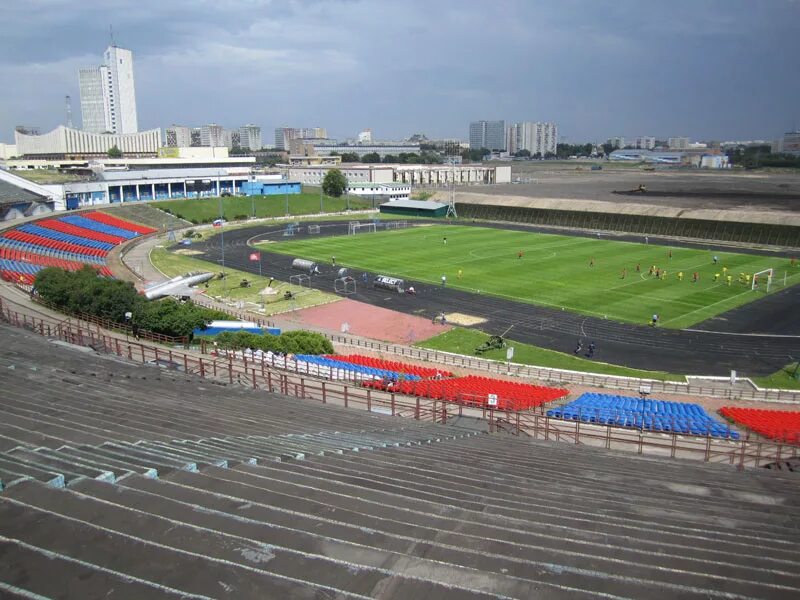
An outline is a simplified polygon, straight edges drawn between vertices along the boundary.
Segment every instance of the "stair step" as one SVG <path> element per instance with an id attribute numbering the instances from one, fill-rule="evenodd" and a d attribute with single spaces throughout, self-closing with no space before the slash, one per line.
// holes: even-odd
<path id="1" fill-rule="evenodd" d="M 62 466 L 71 471 L 80 473 L 82 476 L 112 483 L 115 481 L 115 475 L 113 471 L 104 469 L 82 460 L 78 460 L 68 455 L 64 455 L 57 450 L 52 450 L 48 448 L 38 448 L 28 452 L 29 455 L 42 457 L 46 464 L 51 465 L 55 468 Z"/>
<path id="2" fill-rule="evenodd" d="M 77 459 L 94 464 L 103 469 L 112 470 L 119 476 L 127 472 L 139 473 L 145 477 L 155 478 L 159 475 L 157 469 L 146 467 L 137 463 L 125 461 L 121 459 L 113 459 L 96 452 L 87 449 L 83 450 L 69 446 L 63 446 L 57 449 L 61 453 L 66 456 L 71 456 Z"/>
<path id="3" fill-rule="evenodd" d="M 28 600 L 46 600 L 50 598 L 104 598 L 113 590 L 113 597 L 120 600 L 138 600 L 142 598 L 173 600 L 181 598 L 206 598 L 206 596 L 190 596 L 181 591 L 172 590 L 155 582 L 134 579 L 123 573 L 113 571 L 13 539 L 0 536 L 0 556 L 9 557 L 14 559 L 0 561 L 0 598 L 24 598 Z"/>
<path id="4" fill-rule="evenodd" d="M 55 472 L 27 462 L 11 458 L 4 455 L 0 455 L 0 467 L 9 473 L 22 477 L 29 477 L 35 479 L 53 487 L 61 488 L 65 486 L 65 478 L 63 474 Z"/>

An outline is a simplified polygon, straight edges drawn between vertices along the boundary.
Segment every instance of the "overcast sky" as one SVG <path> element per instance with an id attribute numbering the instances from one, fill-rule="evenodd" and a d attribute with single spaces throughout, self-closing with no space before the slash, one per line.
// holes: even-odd
<path id="1" fill-rule="evenodd" d="M 602 140 L 613 135 L 689 136 L 695 139 L 771 139 L 800 123 L 800 0 L 674 0 L 654 2 L 623 0 L 0 0 L 0 141 L 12 142 L 15 124 L 35 125 L 47 130 L 65 122 L 64 95 L 71 95 L 75 125 L 80 123 L 78 68 L 100 64 L 112 24 L 117 45 L 133 50 L 139 129 L 216 122 L 230 128 L 249 122 L 261 125 L 268 144 L 275 126 L 323 126 L 332 137 L 352 137 L 362 128 L 371 128 L 378 139 L 402 138 L 421 131 L 431 137 L 467 138 L 470 120 L 489 119 L 555 121 L 566 142 Z"/>

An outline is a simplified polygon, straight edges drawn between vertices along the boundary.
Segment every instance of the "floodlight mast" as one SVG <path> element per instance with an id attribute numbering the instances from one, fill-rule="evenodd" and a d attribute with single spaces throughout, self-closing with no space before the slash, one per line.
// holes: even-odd
<path id="1" fill-rule="evenodd" d="M 455 167 L 456 161 L 455 157 L 451 157 L 449 162 L 451 166 L 451 182 L 450 197 L 446 214 L 446 218 L 457 218 L 457 214 L 455 206 Z"/>

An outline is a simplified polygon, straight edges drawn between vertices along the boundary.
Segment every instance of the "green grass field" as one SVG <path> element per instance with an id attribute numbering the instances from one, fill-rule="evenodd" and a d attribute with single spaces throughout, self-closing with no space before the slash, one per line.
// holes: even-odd
<path id="1" fill-rule="evenodd" d="M 541 348 L 508 339 L 508 345 L 515 348 L 513 363 L 584 372 L 588 372 L 625 377 L 632 377 L 652 379 L 663 381 L 685 381 L 685 376 L 661 372 L 634 369 L 591 360 L 569 354 Z M 474 355 L 474 350 L 489 339 L 490 335 L 474 329 L 455 328 L 414 345 L 420 347 L 466 355 Z M 481 354 L 482 358 L 504 362 L 506 358 L 506 349 L 495 349 Z"/>
<path id="2" fill-rule="evenodd" d="M 276 295 L 262 296 L 259 292 L 268 286 L 270 276 L 261 276 L 229 268 L 225 269 L 227 276 L 227 281 L 215 279 L 210 281 L 205 291 L 211 297 L 227 302 L 246 302 L 245 308 L 254 312 L 262 312 L 267 316 L 337 301 L 342 298 L 318 290 L 292 285 L 286 282 L 274 282 L 273 287 L 278 291 Z M 153 265 L 166 275 L 172 277 L 192 271 L 220 271 L 220 266 L 195 258 L 190 255 L 169 252 L 163 247 L 155 247 L 150 254 L 150 259 Z M 297 295 L 291 300 L 284 300 L 284 293 L 288 290 Z M 251 287 L 242 288 L 239 284 L 243 278 L 251 282 Z M 178 248 L 178 252 L 186 251 Z"/>
<path id="3" fill-rule="evenodd" d="M 228 221 L 256 216 L 260 218 L 285 216 L 286 212 L 286 195 L 281 195 L 243 197 L 235 196 L 222 198 L 222 215 Z M 167 200 L 156 202 L 154 206 L 193 223 L 208 223 L 220 217 L 219 198 L 201 198 L 197 199 Z M 320 213 L 320 197 L 318 187 L 317 191 L 307 190 L 300 194 L 289 195 L 289 214 L 296 216 Z M 323 195 L 322 206 L 324 212 L 339 212 L 348 209 L 364 209 L 372 206 L 372 200 L 352 197 L 333 198 Z"/>
<path id="4" fill-rule="evenodd" d="M 751 291 L 749 287 L 738 282 L 739 272 L 752 273 L 769 268 L 776 269 L 772 292 L 783 289 L 784 272 L 788 273 L 787 286 L 800 282 L 800 269 L 783 258 L 683 248 L 670 248 L 649 244 L 464 226 L 439 226 L 433 225 L 386 232 L 299 240 L 264 246 L 268 250 L 328 263 L 335 255 L 337 264 L 437 284 L 445 274 L 448 286 L 610 319 L 643 324 L 655 313 L 660 315 L 660 327 L 683 328 L 764 296 L 765 291 Z M 647 274 L 653 264 L 668 273 L 665 279 L 657 279 Z M 732 275 L 732 285 L 726 285 L 723 267 Z M 692 282 L 693 272 L 699 273 L 699 282 Z M 716 267 L 711 260 L 718 255 L 719 263 Z M 715 282 L 715 272 L 721 275 Z"/>

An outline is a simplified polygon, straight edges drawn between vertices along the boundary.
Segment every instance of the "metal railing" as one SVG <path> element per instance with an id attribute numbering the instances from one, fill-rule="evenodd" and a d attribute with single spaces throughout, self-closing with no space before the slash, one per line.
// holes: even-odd
<path id="1" fill-rule="evenodd" d="M 65 320 L 61 321 L 0 298 L 0 317 L 12 325 L 73 344 L 122 357 L 138 363 L 155 365 L 207 378 L 291 397 L 437 423 L 446 423 L 453 418 L 465 416 L 486 419 L 490 432 L 504 431 L 516 436 L 629 451 L 728 464 L 744 469 L 798 458 L 799 446 L 767 441 L 749 433 L 739 440 L 720 440 L 707 436 L 685 436 L 673 433 L 652 435 L 645 431 L 556 419 L 544 415 L 542 406 L 535 411 L 511 411 L 494 409 L 490 407 L 474 408 L 454 402 L 420 397 L 412 397 L 370 389 L 347 382 L 303 375 L 295 362 L 295 372 L 277 370 L 265 361 L 237 360 L 231 355 L 225 358 L 211 357 L 121 338 Z"/>

